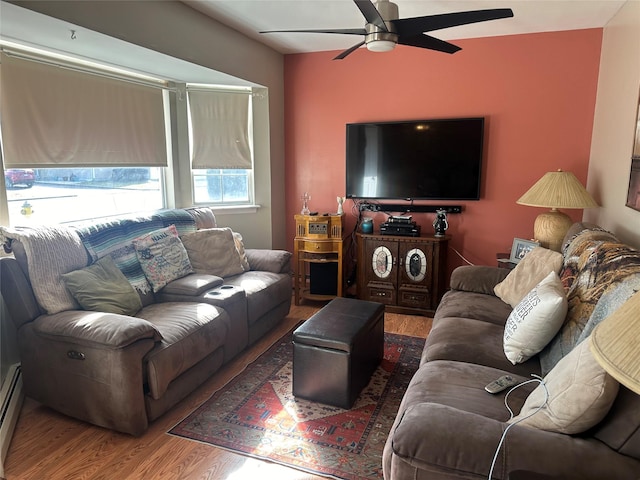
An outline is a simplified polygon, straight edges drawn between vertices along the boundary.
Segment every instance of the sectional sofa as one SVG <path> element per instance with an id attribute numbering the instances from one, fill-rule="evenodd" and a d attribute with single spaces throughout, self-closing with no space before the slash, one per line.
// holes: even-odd
<path id="1" fill-rule="evenodd" d="M 0 240 L 9 256 L 0 258 L 0 288 L 6 309 L 17 330 L 17 338 L 26 395 L 64 414 L 104 427 L 138 436 L 148 428 L 148 424 L 172 407 L 243 350 L 267 333 L 288 314 L 291 301 L 290 253 L 282 250 L 245 249 L 240 234 L 217 226 L 213 212 L 207 208 L 166 210 L 139 217 L 125 217 L 71 226 L 52 226 L 14 229 L 0 228 Z"/>
<path id="2" fill-rule="evenodd" d="M 614 235 L 593 225 L 575 224 L 566 236 L 562 255 L 536 247 L 512 271 L 486 266 L 461 266 L 452 273 L 451 287 L 439 304 L 422 355 L 420 366 L 406 392 L 383 452 L 384 480 L 453 479 L 525 479 L 636 480 L 640 478 L 640 396 L 612 379 L 594 360 L 587 347 L 592 329 L 640 291 L 640 252 L 618 241 Z M 529 382 L 507 395 L 508 390 L 492 395 L 484 387 L 504 375 L 509 375 L 518 383 Z M 544 379 L 544 386 L 532 373 Z M 514 412 L 512 419 L 506 404 Z"/>

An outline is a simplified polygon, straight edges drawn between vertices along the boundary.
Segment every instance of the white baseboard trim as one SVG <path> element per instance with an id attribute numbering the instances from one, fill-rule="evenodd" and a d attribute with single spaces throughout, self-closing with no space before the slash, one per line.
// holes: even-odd
<path id="1" fill-rule="evenodd" d="M 0 478 L 5 479 L 4 466 L 7 453 L 24 398 L 22 378 L 20 364 L 15 364 L 10 367 L 0 392 Z"/>

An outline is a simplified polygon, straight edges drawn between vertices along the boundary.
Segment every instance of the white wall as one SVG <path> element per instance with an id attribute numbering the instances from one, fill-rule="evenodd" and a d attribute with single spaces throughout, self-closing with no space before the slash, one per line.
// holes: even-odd
<path id="1" fill-rule="evenodd" d="M 634 246 L 640 248 L 640 212 L 625 206 L 631 165 L 631 158 L 640 90 L 640 0 L 629 0 L 604 29 L 597 97 L 587 187 L 601 207 L 585 211 L 583 220 L 595 223 L 615 233 L 621 240 Z"/>
<path id="2" fill-rule="evenodd" d="M 85 28 L 241 79 L 268 88 L 268 97 L 259 101 L 268 105 L 269 125 L 264 125 L 264 130 L 255 134 L 268 139 L 267 147 L 256 152 L 256 202 L 262 207 L 254 214 L 230 215 L 218 215 L 219 224 L 229 226 L 242 233 L 247 247 L 285 248 L 287 244 L 284 209 L 284 114 L 283 55 L 211 19 L 183 3 L 171 0 L 114 2 L 110 1 L 20 1 L 20 6 Z M 78 32 L 79 41 L 83 32 Z"/>

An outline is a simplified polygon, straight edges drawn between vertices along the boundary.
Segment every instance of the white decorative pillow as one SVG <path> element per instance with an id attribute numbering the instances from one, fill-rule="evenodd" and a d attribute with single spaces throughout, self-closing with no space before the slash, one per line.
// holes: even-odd
<path id="1" fill-rule="evenodd" d="M 559 273 L 561 268 L 563 259 L 562 254 L 542 247 L 535 247 L 525 256 L 507 276 L 503 281 L 494 287 L 494 293 L 501 299 L 513 307 L 517 305 L 528 292 L 551 272 Z"/>
<path id="2" fill-rule="evenodd" d="M 223 228 L 217 228 L 203 229 L 183 236 L 182 241 L 187 252 L 193 268 L 196 273 L 201 273 L 215 275 L 221 277 L 226 277 L 239 274 L 244 272 L 242 261 L 238 251 L 232 230 L 227 227 Z"/>
<path id="3" fill-rule="evenodd" d="M 142 268 L 155 293 L 167 284 L 172 281 L 185 276 L 193 272 L 187 253 L 179 237 L 175 224 L 168 227 L 156 230 L 133 240 L 133 245 Z"/>
<path id="4" fill-rule="evenodd" d="M 19 241 L 26 257 L 21 259 L 16 250 L 16 259 L 22 262 L 21 266 L 28 274 L 36 298 L 41 307 L 49 314 L 53 314 L 68 310 L 78 309 L 79 305 L 65 286 L 61 275 L 84 267 L 88 264 L 87 252 L 74 229 L 60 225 L 53 225 L 28 228 L 0 228 L 0 236 L 3 241 L 9 239 L 13 245 Z"/>
<path id="5" fill-rule="evenodd" d="M 620 384 L 599 365 L 591 353 L 587 341 L 583 341 L 573 349 L 570 353 L 560 360 L 544 379 L 549 395 L 546 405 L 538 412 L 533 414 L 545 400 L 544 386 L 540 385 L 528 396 L 519 414 L 508 422 L 552 432 L 568 434 L 577 434 L 585 431 L 599 423 L 607 414 L 617 395 Z M 530 418 L 524 418 L 533 413 Z"/>
<path id="6" fill-rule="evenodd" d="M 521 363 L 538 353 L 551 341 L 564 322 L 567 312 L 567 298 L 561 280 L 555 272 L 551 272 L 526 295 L 514 309 L 506 321 L 503 340 L 503 346 L 506 357 L 514 364 Z"/>

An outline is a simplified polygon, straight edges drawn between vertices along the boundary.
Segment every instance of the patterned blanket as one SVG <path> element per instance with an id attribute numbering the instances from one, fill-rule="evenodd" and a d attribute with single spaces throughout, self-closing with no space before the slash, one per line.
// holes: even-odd
<path id="1" fill-rule="evenodd" d="M 150 292 L 151 288 L 143 272 L 132 243 L 135 238 L 161 228 L 174 224 L 180 235 L 195 232 L 196 226 L 194 218 L 187 212 L 183 210 L 168 210 L 155 213 L 149 216 L 119 219 L 77 228 L 77 232 L 85 247 L 94 261 L 107 255 L 111 256 L 119 268 L 134 287 L 143 294 Z"/>
<path id="2" fill-rule="evenodd" d="M 564 260 L 560 276 L 567 291 L 568 305 L 567 317 L 561 330 L 540 355 L 543 374 L 548 373 L 558 361 L 589 335 L 595 326 L 620 306 L 636 291 L 640 290 L 640 252 L 618 241 L 613 234 L 597 229 L 588 229 L 580 232 L 567 244 L 563 252 Z"/>

